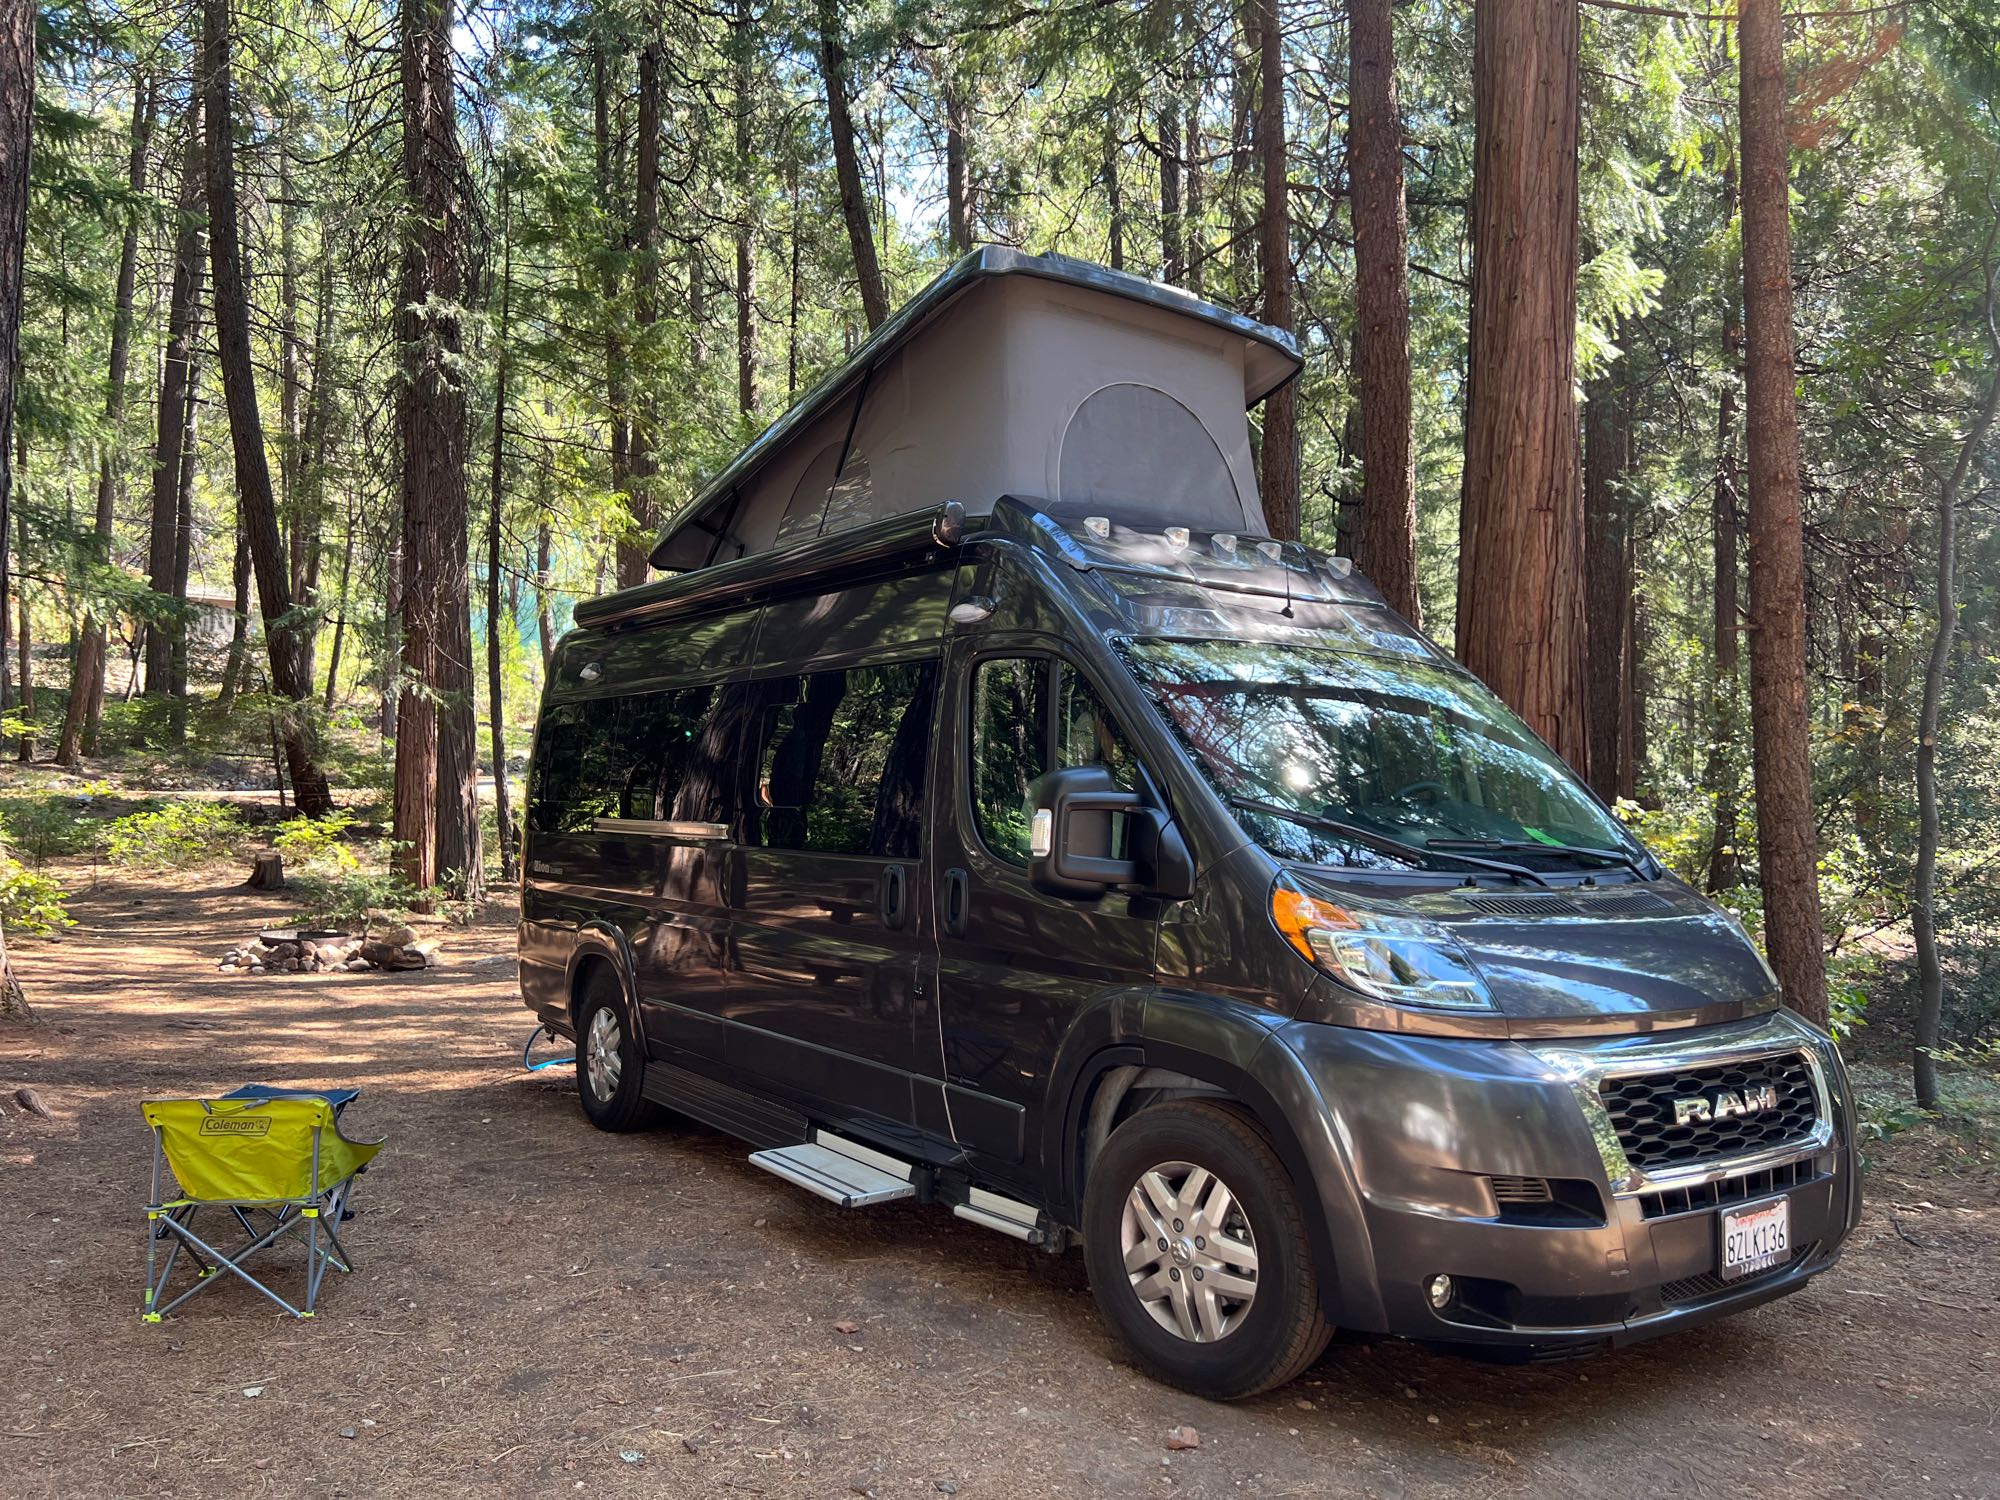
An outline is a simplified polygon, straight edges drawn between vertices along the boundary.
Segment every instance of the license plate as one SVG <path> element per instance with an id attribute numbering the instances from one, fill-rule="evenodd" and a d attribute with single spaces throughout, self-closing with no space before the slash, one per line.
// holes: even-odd
<path id="1" fill-rule="evenodd" d="M 1786 1263 L 1792 1258 L 1788 1199 L 1782 1198 L 1773 1202 L 1725 1211 L 1721 1215 L 1722 1256 L 1721 1277 L 1727 1281 L 1758 1273 Z"/>

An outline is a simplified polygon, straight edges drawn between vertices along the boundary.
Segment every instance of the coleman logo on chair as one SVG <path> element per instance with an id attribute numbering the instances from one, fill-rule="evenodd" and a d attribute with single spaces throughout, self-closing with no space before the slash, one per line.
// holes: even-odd
<path id="1" fill-rule="evenodd" d="M 1706 1095 L 1674 1099 L 1675 1124 L 1707 1123 L 1754 1114 L 1777 1107 L 1779 1102 L 1776 1085 L 1768 1083 L 1741 1091 L 1719 1090 L 1712 1096 Z"/>
<path id="2" fill-rule="evenodd" d="M 264 1136 L 269 1134 L 271 1119 L 267 1116 L 253 1117 L 243 1116 L 212 1116 L 202 1119 L 199 1133 L 206 1136 Z"/>

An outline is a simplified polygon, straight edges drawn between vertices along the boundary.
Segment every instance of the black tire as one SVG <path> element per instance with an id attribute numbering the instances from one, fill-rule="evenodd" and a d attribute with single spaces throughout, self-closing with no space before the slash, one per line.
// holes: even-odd
<path id="1" fill-rule="evenodd" d="M 1230 1104 L 1204 1100 L 1176 1100 L 1145 1109 L 1115 1130 L 1089 1172 L 1083 1215 L 1086 1260 L 1092 1290 L 1102 1315 L 1154 1377 L 1201 1396 L 1228 1401 L 1258 1394 L 1294 1379 L 1316 1360 L 1335 1331 L 1323 1316 L 1305 1219 L 1295 1189 L 1266 1132 L 1245 1112 Z M 1192 1237 L 1175 1240 L 1173 1223 L 1161 1223 L 1175 1251 L 1158 1257 L 1158 1267 L 1127 1272 L 1124 1234 L 1128 1199 L 1144 1175 L 1169 1163 L 1202 1169 L 1227 1186 L 1234 1208 L 1224 1235 L 1247 1226 L 1255 1252 L 1254 1293 L 1231 1314 L 1214 1314 L 1216 1292 L 1207 1292 L 1214 1329 L 1195 1328 L 1203 1342 L 1175 1331 L 1162 1320 L 1181 1315 L 1174 1303 L 1183 1291 L 1148 1306 L 1133 1280 L 1160 1287 L 1156 1276 L 1171 1273 L 1174 1285 L 1193 1291 L 1194 1272 L 1213 1249 L 1195 1250 Z M 1219 1267 L 1208 1274 L 1241 1283 L 1243 1268 Z M 1191 1172 L 1180 1179 L 1183 1188 L 1195 1180 Z M 1133 1218 L 1135 1234 L 1147 1221 Z"/>
<path id="2" fill-rule="evenodd" d="M 595 965 L 587 978 L 577 1010 L 576 1082 L 582 1110 L 597 1128 L 614 1133 L 645 1129 L 659 1122 L 662 1110 L 643 1096 L 644 1056 L 642 1044 L 630 1026 L 620 985 L 612 971 L 602 965 Z M 593 1036 L 608 1043 L 608 1056 L 593 1057 Z M 615 1068 L 608 1066 L 609 1058 L 615 1058 Z"/>

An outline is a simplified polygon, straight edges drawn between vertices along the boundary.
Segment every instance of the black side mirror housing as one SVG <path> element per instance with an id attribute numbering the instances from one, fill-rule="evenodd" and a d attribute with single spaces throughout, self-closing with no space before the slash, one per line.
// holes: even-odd
<path id="1" fill-rule="evenodd" d="M 1098 764 L 1049 772 L 1031 784 L 1030 878 L 1039 889 L 1068 896 L 1093 897 L 1117 887 L 1136 887 L 1164 897 L 1183 898 L 1193 893 L 1193 867 L 1184 839 L 1165 812 L 1148 804 L 1143 794 L 1119 788 L 1108 768 Z M 1125 857 L 1115 854 L 1117 822 L 1121 816 L 1129 821 Z"/>

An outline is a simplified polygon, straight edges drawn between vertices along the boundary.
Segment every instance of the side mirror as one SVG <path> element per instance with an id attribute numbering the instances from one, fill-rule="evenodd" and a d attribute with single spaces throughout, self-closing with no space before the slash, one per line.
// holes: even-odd
<path id="1" fill-rule="evenodd" d="M 1039 888 L 1062 896 L 1095 897 L 1116 886 L 1140 886 L 1160 896 L 1182 899 L 1193 892 L 1193 864 L 1179 831 L 1163 811 L 1148 804 L 1140 793 L 1119 789 L 1107 767 L 1092 765 L 1049 772 L 1031 784 L 1030 880 Z M 1120 818 L 1128 824 L 1122 854 L 1118 838 Z"/>

